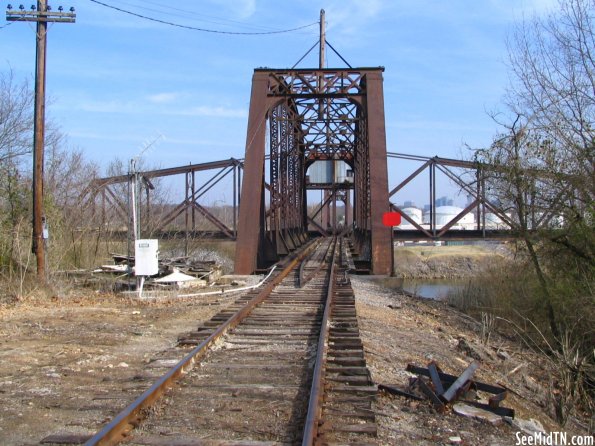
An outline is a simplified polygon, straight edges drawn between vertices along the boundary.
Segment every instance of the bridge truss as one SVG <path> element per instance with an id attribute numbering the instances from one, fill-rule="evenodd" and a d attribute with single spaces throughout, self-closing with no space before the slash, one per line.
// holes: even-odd
<path id="1" fill-rule="evenodd" d="M 353 237 L 358 260 L 368 261 L 374 274 L 389 274 L 392 269 L 391 230 L 382 225 L 382 214 L 388 210 L 388 183 L 382 78 L 382 67 L 344 70 L 331 69 L 255 70 L 253 78 L 246 144 L 246 153 L 239 218 L 235 265 L 236 273 L 247 274 L 267 266 L 305 242 L 309 224 L 317 225 L 307 214 L 307 190 L 317 189 L 316 185 L 306 184 L 306 170 L 316 161 L 343 161 L 352 169 L 354 178 L 353 185 L 326 184 L 326 201 L 350 201 L 345 192 L 353 187 Z M 268 171 L 265 164 L 267 139 L 270 147 Z M 318 225 L 318 230 L 323 233 L 326 229 Z M 268 174 L 269 180 L 268 187 L 265 181 Z"/>

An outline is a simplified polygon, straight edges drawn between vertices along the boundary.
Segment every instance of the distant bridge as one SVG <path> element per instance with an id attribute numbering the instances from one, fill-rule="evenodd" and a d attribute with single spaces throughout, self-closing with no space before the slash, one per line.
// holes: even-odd
<path id="1" fill-rule="evenodd" d="M 244 159 L 231 159 L 147 171 L 91 180 L 81 200 L 93 224 L 111 234 L 124 239 L 130 235 L 132 223 L 130 191 L 135 186 L 139 191 L 136 195 L 141 236 L 165 239 L 202 239 L 237 240 L 239 211 L 241 200 L 241 187 L 244 171 Z M 388 152 L 387 159 L 405 160 L 419 164 L 406 178 L 387 190 L 388 201 L 387 208 L 401 213 L 404 224 L 392 230 L 392 241 L 425 241 L 503 239 L 510 239 L 516 226 L 505 211 L 486 197 L 485 184 L 482 180 L 486 167 L 474 162 L 438 157 L 426 157 Z M 310 182 L 306 177 L 303 188 L 308 191 L 321 191 L 322 198 L 307 201 L 307 233 L 324 235 L 349 230 L 353 227 L 353 198 L 355 186 L 352 182 Z M 441 173 L 471 198 L 468 205 L 448 221 L 437 225 L 435 199 L 441 195 L 435 178 Z M 425 223 L 411 217 L 403 207 L 395 204 L 400 192 L 415 180 L 425 176 L 429 188 L 425 202 L 429 203 L 429 221 Z M 159 194 L 158 178 L 172 177 L 184 191 L 182 201 L 171 203 L 156 203 L 152 197 Z M 268 228 L 274 215 L 270 205 L 270 182 L 264 181 L 264 187 L 267 195 L 265 219 Z M 214 191 L 229 200 L 216 205 L 206 201 L 207 194 Z M 474 215 L 474 228 L 462 229 L 458 224 L 465 216 Z M 500 223 L 498 228 L 491 227 L 488 217 L 496 216 Z M 546 225 L 550 221 L 544 216 L 535 225 Z M 265 162 L 270 170 L 270 156 L 266 155 Z M 228 185 L 217 191 L 225 178 Z M 476 178 L 472 186 L 468 178 Z M 389 169 L 388 178 L 393 178 Z M 392 251 L 392 242 L 387 243 Z"/>

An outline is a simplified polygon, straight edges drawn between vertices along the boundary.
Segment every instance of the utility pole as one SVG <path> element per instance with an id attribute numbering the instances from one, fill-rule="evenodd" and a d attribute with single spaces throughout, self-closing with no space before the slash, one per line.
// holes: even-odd
<path id="1" fill-rule="evenodd" d="M 319 52 L 319 68 L 324 70 L 325 54 L 325 10 L 321 8 L 320 15 L 320 24 L 319 22 L 320 29 Z"/>
<path id="2" fill-rule="evenodd" d="M 320 18 L 319 27 L 320 31 L 319 44 L 319 69 L 322 70 L 324 69 L 325 54 L 325 13 L 324 9 L 320 9 Z M 323 121 L 324 103 L 321 97 L 318 102 L 318 119 Z M 323 82 L 324 78 L 322 74 L 318 75 L 318 87 L 321 92 L 323 89 Z"/>
<path id="3" fill-rule="evenodd" d="M 35 84 L 34 119 L 33 177 L 33 227 L 32 250 L 36 256 L 37 264 L 37 277 L 44 284 L 46 279 L 45 268 L 45 244 L 44 230 L 45 220 L 43 208 L 43 181 L 45 134 L 45 99 L 47 22 L 60 22 L 71 23 L 75 22 L 76 15 L 72 7 L 69 12 L 63 12 L 61 5 L 56 13 L 52 11 L 46 0 L 37 0 L 37 7 L 26 11 L 22 5 L 16 11 L 9 4 L 6 14 L 6 20 L 12 21 L 37 22 L 36 31 L 36 61 Z"/>

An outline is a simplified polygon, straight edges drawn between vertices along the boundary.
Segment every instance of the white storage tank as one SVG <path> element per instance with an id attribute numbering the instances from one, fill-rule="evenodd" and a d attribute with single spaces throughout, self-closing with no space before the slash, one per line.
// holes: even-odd
<path id="1" fill-rule="evenodd" d="M 404 215 L 405 214 L 411 218 L 414 222 L 418 224 L 422 224 L 422 210 L 416 207 L 410 206 L 408 207 L 404 207 L 401 209 Z M 411 225 L 410 224 L 406 219 L 402 219 L 402 226 L 403 224 L 407 225 Z"/>
<path id="2" fill-rule="evenodd" d="M 435 209 L 436 218 L 435 219 L 437 228 L 443 226 L 447 224 L 459 214 L 463 209 L 459 207 L 453 206 L 440 206 Z M 473 224 L 474 218 L 472 211 L 461 218 L 457 223 L 457 225 L 464 225 Z M 431 224 L 430 218 L 430 214 L 429 210 L 424 212 L 423 217 L 423 222 L 427 224 Z"/>

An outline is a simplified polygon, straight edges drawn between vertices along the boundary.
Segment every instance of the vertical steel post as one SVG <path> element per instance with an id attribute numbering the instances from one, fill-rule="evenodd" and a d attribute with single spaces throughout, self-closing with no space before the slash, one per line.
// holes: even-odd
<path id="1" fill-rule="evenodd" d="M 233 165 L 233 187 L 232 192 L 233 198 L 232 196 L 233 204 L 233 213 L 232 217 L 233 221 L 233 235 L 237 240 L 237 217 L 236 213 L 237 203 L 237 192 L 236 194 L 237 186 L 237 178 L 239 167 L 238 165 Z"/>
<path id="2" fill-rule="evenodd" d="M 481 188 L 481 169 L 477 168 L 476 174 L 477 188 L 477 197 L 480 201 L 478 204 L 476 214 L 476 229 L 479 231 L 481 228 L 481 220 L 482 208 L 485 204 L 484 203 L 484 197 L 482 197 Z"/>
<path id="3" fill-rule="evenodd" d="M 484 239 L 486 236 L 486 221 L 485 200 L 486 200 L 485 193 L 485 178 L 482 171 L 481 179 L 482 199 L 483 206 L 482 219 L 482 228 L 483 226 L 482 233 Z"/>
<path id="4" fill-rule="evenodd" d="M 241 192 L 241 198 L 235 259 L 235 274 L 252 274 L 257 268 L 257 257 L 259 245 L 260 223 L 260 217 L 263 205 L 263 189 L 266 125 L 266 117 L 268 109 L 267 93 L 269 78 L 269 72 L 255 72 L 253 76 L 246 144 L 245 169 Z"/>
<path id="5" fill-rule="evenodd" d="M 432 163 L 430 166 L 430 188 L 431 192 L 430 203 L 430 228 L 434 237 L 436 236 L 436 161 L 432 159 Z"/>
<path id="6" fill-rule="evenodd" d="M 149 224 L 151 217 L 151 212 L 150 193 L 150 189 L 147 184 L 144 184 L 145 189 L 146 205 L 146 209 L 145 216 L 146 220 L 145 227 L 145 231 L 149 231 Z"/>
<path id="7" fill-rule="evenodd" d="M 192 220 L 192 231 L 196 231 L 196 206 L 194 206 L 194 204 L 196 193 L 196 173 L 193 169 L 192 173 L 191 182 L 191 198 L 193 202 L 192 205 L 192 212 L 191 216 Z"/>
<path id="8" fill-rule="evenodd" d="M 186 171 L 185 176 L 185 191 L 184 212 L 185 232 L 184 230 L 185 250 L 185 256 L 189 256 L 189 211 L 190 201 L 194 199 L 194 197 L 190 197 L 190 177 L 191 173 Z"/>
<path id="9" fill-rule="evenodd" d="M 352 225 L 353 219 L 351 201 L 351 191 L 347 188 L 345 195 L 345 223 L 346 227 L 348 227 Z"/>
<path id="10" fill-rule="evenodd" d="M 373 274 L 382 275 L 392 275 L 393 264 L 391 235 L 392 229 L 383 225 L 382 221 L 383 213 L 389 211 L 388 180 L 386 141 L 383 87 L 383 80 L 381 71 L 366 73 L 366 92 L 368 131 L 369 156 L 371 215 L 371 268 Z"/>
<path id="11" fill-rule="evenodd" d="M 105 227 L 107 222 L 106 215 L 106 188 L 103 188 L 101 192 L 102 211 L 101 226 Z"/>
<path id="12" fill-rule="evenodd" d="M 332 233 L 336 235 L 337 229 L 337 216 L 336 209 L 337 193 L 335 185 L 336 177 L 336 172 L 335 168 L 336 166 L 336 162 L 334 159 L 330 162 L 332 163 L 331 170 L 331 174 L 332 178 L 331 180 L 332 184 L 331 195 L 332 202 L 330 203 L 332 206 L 331 219 L 332 217 Z"/>

